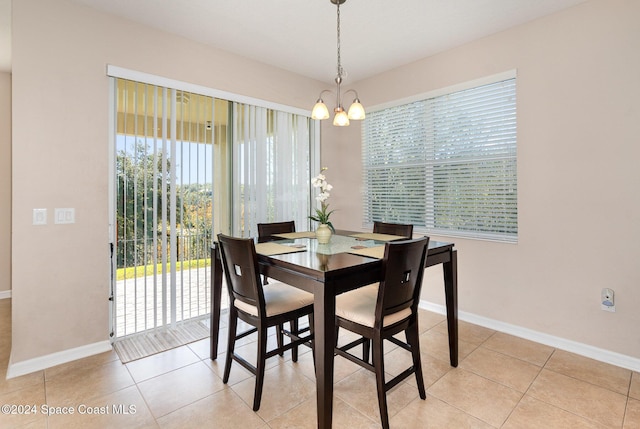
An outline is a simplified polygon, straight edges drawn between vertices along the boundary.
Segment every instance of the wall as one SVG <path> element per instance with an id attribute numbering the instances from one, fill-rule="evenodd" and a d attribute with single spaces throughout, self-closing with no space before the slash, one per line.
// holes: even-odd
<path id="1" fill-rule="evenodd" d="M 461 312 L 554 337 L 634 358 L 634 365 L 640 365 L 640 233 L 640 172 L 638 168 L 640 124 L 640 25 L 640 1 L 596 0 L 353 84 L 366 106 L 380 104 L 517 68 L 519 239 L 518 245 L 454 239 L 459 253 L 459 304 Z M 346 134 L 325 126 L 323 137 L 323 165 L 328 166 L 334 188 L 331 204 L 337 211 L 334 222 L 344 228 L 361 228 L 362 203 L 352 196 L 361 193 L 360 138 L 358 127 L 351 127 Z M 440 270 L 428 273 L 423 299 L 444 306 Z M 600 292 L 603 287 L 612 287 L 616 294 L 616 314 L 600 310 Z"/>
<path id="2" fill-rule="evenodd" d="M 13 265 L 12 333 L 13 341 L 11 363 L 14 375 L 50 363 L 47 357 L 59 359 L 95 352 L 109 340 L 108 311 L 109 270 L 108 195 L 109 167 L 108 141 L 109 93 L 105 66 L 109 64 L 234 93 L 297 107 L 308 107 L 320 91 L 322 84 L 276 68 L 270 67 L 83 7 L 66 0 L 24 0 L 13 4 Z M 74 207 L 77 223 L 70 225 L 54 225 L 52 213 L 55 207 Z M 32 226 L 32 208 L 48 208 L 48 225 Z M 78 352 L 60 357 L 59 353 L 70 350 Z"/>
<path id="3" fill-rule="evenodd" d="M 640 15 L 640 1 L 592 0 L 586 4 L 353 84 L 367 107 L 511 69 L 518 69 L 519 161 L 519 243 L 515 245 L 455 239 L 459 254 L 459 297 L 461 313 L 472 314 L 640 359 L 639 312 L 640 201 L 636 197 L 640 184 L 637 161 L 640 157 L 638 107 L 640 96 L 640 29 L 634 19 Z M 12 286 L 12 366 L 108 340 L 108 82 L 104 68 L 109 64 L 303 108 L 327 85 L 99 13 L 64 0 L 23 0 L 13 3 Z M 339 228 L 361 229 L 361 179 L 359 127 L 336 129 L 325 121 L 322 126 L 322 159 L 334 188 L 331 202 Z M 429 271 L 423 299 L 444 304 L 439 270 Z M 600 288 L 607 286 L 616 289 L 617 313 L 606 313 L 599 309 Z M 53 225 L 51 213 L 55 207 L 76 207 L 75 225 Z M 49 208 L 49 225 L 31 226 L 32 208 Z"/>
<path id="4" fill-rule="evenodd" d="M 9 296 L 11 288 L 11 128 L 11 74 L 0 71 L 0 299 Z"/>

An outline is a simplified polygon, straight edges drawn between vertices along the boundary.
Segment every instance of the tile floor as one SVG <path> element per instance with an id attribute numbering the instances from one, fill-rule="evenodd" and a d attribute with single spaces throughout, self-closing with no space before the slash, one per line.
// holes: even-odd
<path id="1" fill-rule="evenodd" d="M 0 413 L 0 428 L 204 428 L 315 428 L 315 388 L 311 355 L 304 347 L 298 363 L 292 363 L 289 356 L 271 358 L 268 364 L 261 410 L 255 413 L 251 409 L 254 378 L 238 365 L 234 365 L 228 386 L 221 382 L 223 355 L 216 362 L 208 358 L 208 339 L 123 365 L 112 351 L 9 380 L 4 380 L 10 351 L 10 299 L 0 300 L 0 404 L 29 405 L 36 413 L 17 415 Z M 414 379 L 407 379 L 388 394 L 392 428 L 545 428 L 640 428 L 640 374 L 463 322 L 460 326 L 460 364 L 458 368 L 449 367 L 445 318 L 422 310 L 420 320 L 422 357 L 427 396 L 425 401 L 419 399 Z M 335 374 L 334 428 L 379 428 L 374 376 L 343 358 L 337 358 Z M 397 374 L 408 361 L 408 355 L 401 349 L 390 347 L 385 358 L 387 373 Z M 254 357 L 255 345 L 249 339 L 238 350 Z M 75 414 L 43 415 L 44 411 L 59 413 L 65 409 L 56 407 L 74 407 Z M 221 338 L 226 339 L 226 329 L 221 327 Z"/>

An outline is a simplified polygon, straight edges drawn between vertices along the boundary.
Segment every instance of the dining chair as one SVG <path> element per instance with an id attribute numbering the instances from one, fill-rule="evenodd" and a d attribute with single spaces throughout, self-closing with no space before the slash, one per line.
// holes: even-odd
<path id="1" fill-rule="evenodd" d="M 408 238 L 412 238 L 413 230 L 413 224 L 403 224 L 389 223 L 374 221 L 373 232 L 374 233 L 386 234 L 402 236 Z"/>
<path id="2" fill-rule="evenodd" d="M 258 235 L 258 242 L 264 242 L 274 240 L 273 234 L 296 232 L 295 221 L 291 220 L 291 221 L 274 222 L 266 223 L 257 223 Z M 277 330 L 278 334 L 277 335 L 278 347 L 281 347 L 283 342 L 283 336 L 282 334 L 283 326 L 279 326 Z M 268 279 L 266 275 L 263 275 L 263 284 L 268 285 Z M 284 355 L 281 351 L 280 356 Z"/>
<path id="3" fill-rule="evenodd" d="M 298 346 L 304 344 L 313 348 L 313 294 L 301 290 L 278 281 L 273 281 L 267 285 L 261 285 L 258 260 L 253 239 L 236 238 L 219 233 L 218 238 L 223 268 L 226 278 L 230 299 L 229 311 L 228 344 L 223 380 L 224 384 L 228 383 L 232 362 L 235 361 L 256 376 L 253 407 L 256 412 L 260 407 L 266 360 L 278 354 L 282 355 L 284 351 L 291 349 L 294 363 L 298 358 Z M 257 345 L 258 349 L 256 367 L 235 352 L 236 341 L 249 335 L 258 332 Z M 275 349 L 267 352 L 267 333 L 269 327 L 277 327 L 278 335 L 283 333 L 291 339 L 288 344 L 278 344 Z M 253 327 L 241 333 L 237 332 L 238 318 Z M 309 328 L 299 329 L 298 318 L 307 315 L 309 320 Z M 286 322 L 290 322 L 291 330 L 286 332 L 282 327 Z M 300 336 L 307 331 L 307 336 Z"/>
<path id="4" fill-rule="evenodd" d="M 283 221 L 285 222 L 258 223 L 257 225 L 259 241 L 265 241 L 271 238 L 274 234 L 295 232 L 295 221 Z"/>
<path id="5" fill-rule="evenodd" d="M 258 235 L 258 241 L 261 242 L 269 241 L 273 240 L 273 236 L 274 234 L 295 232 L 295 221 L 282 221 L 284 222 L 261 223 L 257 223 Z M 267 279 L 265 275 L 264 280 L 264 284 L 267 284 Z"/>
<path id="6" fill-rule="evenodd" d="M 424 400 L 426 396 L 421 365 L 418 328 L 418 306 L 428 245 L 430 237 L 423 237 L 418 239 L 387 242 L 382 263 L 382 279 L 377 288 L 377 294 L 371 294 L 364 287 L 336 296 L 336 344 L 340 327 L 362 336 L 358 339 L 335 349 L 335 353 L 346 358 L 375 373 L 382 428 L 389 428 L 386 392 L 411 375 L 415 375 L 420 398 Z M 412 357 L 412 366 L 389 381 L 385 381 L 384 355 L 383 343 L 385 339 L 409 351 Z M 372 361 L 369 363 L 368 352 L 361 359 L 348 351 L 361 344 L 368 348 L 372 342 Z M 403 331 L 405 332 L 406 342 L 393 336 Z"/>

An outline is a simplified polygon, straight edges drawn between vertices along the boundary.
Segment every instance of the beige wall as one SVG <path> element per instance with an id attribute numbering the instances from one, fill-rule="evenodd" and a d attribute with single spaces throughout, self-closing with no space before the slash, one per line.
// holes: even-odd
<path id="1" fill-rule="evenodd" d="M 461 311 L 640 359 L 640 168 L 640 45 L 640 1 L 596 0 L 354 84 L 364 104 L 371 106 L 517 68 L 519 239 L 518 245 L 454 239 L 459 253 L 459 303 Z M 323 165 L 329 166 L 333 185 L 332 206 L 338 209 L 334 223 L 346 228 L 360 228 L 361 203 L 352 196 L 361 191 L 360 135 L 352 129 L 341 136 L 325 127 L 323 138 Z M 444 305 L 440 270 L 430 271 L 422 299 Z M 616 290 L 616 314 L 600 310 L 600 291 L 605 286 Z"/>
<path id="2" fill-rule="evenodd" d="M 5 295 L 11 288 L 11 75 L 8 73 L 0 72 L 0 293 L 5 292 Z"/>
<path id="3" fill-rule="evenodd" d="M 109 278 L 108 241 L 108 120 L 109 114 L 107 64 L 158 75 L 208 87 L 298 107 L 306 107 L 316 98 L 322 84 L 308 79 L 115 18 L 64 0 L 22 0 L 13 4 L 13 241 L 12 364 L 108 340 L 108 286 Z M 55 207 L 73 207 L 76 211 L 76 223 L 72 225 L 54 225 L 52 213 Z M 48 208 L 50 222 L 45 226 L 32 226 L 33 208 Z"/>
<path id="4" fill-rule="evenodd" d="M 584 5 L 354 84 L 366 105 L 373 105 L 511 69 L 518 69 L 520 243 L 513 245 L 455 239 L 459 251 L 460 299 L 461 311 L 639 358 L 640 246 L 640 202 L 636 196 L 640 183 L 637 162 L 639 155 L 640 29 L 634 19 L 640 15 L 640 1 L 594 0 Z M 108 339 L 108 80 L 105 73 L 106 63 L 305 109 L 316 97 L 323 84 L 93 11 L 66 1 L 22 0 L 13 4 L 13 206 L 12 276 L 13 364 Z M 322 157 L 334 188 L 331 202 L 338 227 L 361 228 L 361 180 L 359 127 L 339 129 L 323 123 Z M 430 271 L 423 299 L 443 303 L 440 270 Z M 600 288 L 607 286 L 616 289 L 617 313 L 605 313 L 599 309 Z M 54 207 L 75 207 L 77 220 L 74 225 L 53 225 L 52 214 Z M 49 225 L 37 227 L 31 225 L 32 208 L 49 208 Z"/>

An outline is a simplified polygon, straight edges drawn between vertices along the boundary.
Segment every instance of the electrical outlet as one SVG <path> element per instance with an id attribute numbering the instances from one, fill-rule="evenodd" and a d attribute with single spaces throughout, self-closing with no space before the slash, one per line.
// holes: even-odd
<path id="1" fill-rule="evenodd" d="M 607 288 L 603 288 L 601 292 L 601 309 L 607 311 L 611 312 L 615 312 L 614 290 Z"/>

